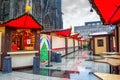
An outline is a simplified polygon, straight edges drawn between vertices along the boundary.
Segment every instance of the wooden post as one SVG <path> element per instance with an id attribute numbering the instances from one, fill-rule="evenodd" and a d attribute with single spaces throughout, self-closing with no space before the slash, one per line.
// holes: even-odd
<path id="1" fill-rule="evenodd" d="M 65 55 L 69 54 L 68 53 L 68 41 L 66 36 L 65 38 Z"/>
<path id="2" fill-rule="evenodd" d="M 73 52 L 75 52 L 75 39 L 73 39 Z"/>

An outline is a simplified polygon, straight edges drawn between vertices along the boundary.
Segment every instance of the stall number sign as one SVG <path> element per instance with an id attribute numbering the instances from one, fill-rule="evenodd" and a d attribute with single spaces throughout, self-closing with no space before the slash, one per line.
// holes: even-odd
<path id="1" fill-rule="evenodd" d="M 31 44 L 31 39 L 27 39 L 27 44 Z"/>

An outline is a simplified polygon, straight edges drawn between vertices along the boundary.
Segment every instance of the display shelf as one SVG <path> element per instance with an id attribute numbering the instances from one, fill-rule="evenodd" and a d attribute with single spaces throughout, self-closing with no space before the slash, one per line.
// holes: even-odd
<path id="1" fill-rule="evenodd" d="M 0 52 L 0 56 L 2 53 L 3 52 Z"/>

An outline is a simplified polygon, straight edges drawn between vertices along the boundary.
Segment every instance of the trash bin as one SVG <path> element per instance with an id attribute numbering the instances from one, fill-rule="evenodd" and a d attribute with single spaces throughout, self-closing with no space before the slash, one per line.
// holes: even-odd
<path id="1" fill-rule="evenodd" d="M 56 54 L 56 59 L 55 57 L 56 62 L 61 62 L 62 60 L 61 61 L 61 57 L 62 59 L 61 54 Z"/>
<path id="2" fill-rule="evenodd" d="M 35 56 L 33 59 L 33 73 L 35 74 L 39 73 L 40 64 L 40 60 L 39 56 Z"/>
<path id="3" fill-rule="evenodd" d="M 2 69 L 3 74 L 4 73 L 8 73 L 12 72 L 12 69 L 11 58 L 10 56 L 5 56 L 3 60 Z"/>
<path id="4" fill-rule="evenodd" d="M 56 52 L 52 52 L 51 57 L 51 62 L 55 62 L 57 60 L 55 58 L 57 54 Z"/>

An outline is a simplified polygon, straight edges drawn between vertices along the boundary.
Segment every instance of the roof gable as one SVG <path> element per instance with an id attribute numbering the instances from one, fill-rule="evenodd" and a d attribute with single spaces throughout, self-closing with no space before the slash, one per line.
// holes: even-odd
<path id="1" fill-rule="evenodd" d="M 26 13 L 14 19 L 12 19 L 4 23 L 6 27 L 20 28 L 29 29 L 43 29 L 43 26 L 38 23 L 31 14 Z"/>

